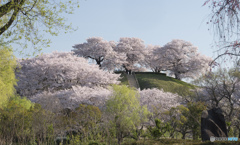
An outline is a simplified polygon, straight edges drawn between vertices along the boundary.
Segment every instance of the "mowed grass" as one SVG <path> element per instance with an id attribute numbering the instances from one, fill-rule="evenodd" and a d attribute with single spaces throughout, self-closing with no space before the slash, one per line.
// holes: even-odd
<path id="1" fill-rule="evenodd" d="M 155 88 L 162 89 L 166 92 L 177 93 L 184 93 L 184 91 L 189 91 L 189 90 L 194 88 L 194 85 L 193 85 L 187 83 L 162 74 L 152 73 L 142 73 L 144 74 L 139 73 L 135 75 L 138 80 L 140 87 L 141 91 L 142 89 Z"/>
<path id="2" fill-rule="evenodd" d="M 137 79 L 141 90 L 151 88 L 157 88 L 161 90 L 162 88 L 165 92 L 178 93 L 179 95 L 183 95 L 189 92 L 189 90 L 194 88 L 194 85 L 189 84 L 187 83 L 165 75 L 159 73 L 147 72 L 136 72 L 136 77 Z M 120 80 L 122 85 L 129 85 L 126 75 L 127 74 L 121 74 L 121 78 L 122 77 Z"/>

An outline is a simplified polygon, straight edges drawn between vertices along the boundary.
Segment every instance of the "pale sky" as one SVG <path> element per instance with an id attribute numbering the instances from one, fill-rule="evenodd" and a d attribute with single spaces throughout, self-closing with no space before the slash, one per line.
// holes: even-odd
<path id="1" fill-rule="evenodd" d="M 66 15 L 69 22 L 72 22 L 73 26 L 79 28 L 75 32 L 66 34 L 62 33 L 59 35 L 54 37 L 46 34 L 45 37 L 50 38 L 52 41 L 49 48 L 45 48 L 41 51 L 44 53 L 50 53 L 54 51 L 69 52 L 74 48 L 71 47 L 75 44 L 86 42 L 86 39 L 90 37 L 102 37 L 106 40 L 110 41 L 111 40 L 118 41 L 120 37 L 137 37 L 143 40 L 146 45 L 150 44 L 162 46 L 174 39 L 181 39 L 189 41 L 198 47 L 199 52 L 210 57 L 214 57 L 212 48 L 213 42 L 213 34 L 208 30 L 209 26 L 206 24 L 210 10 L 207 6 L 202 6 L 205 0 L 80 0 L 80 7 L 71 15 Z M 19 53 L 14 53 L 19 58 L 23 58 L 17 54 Z"/>

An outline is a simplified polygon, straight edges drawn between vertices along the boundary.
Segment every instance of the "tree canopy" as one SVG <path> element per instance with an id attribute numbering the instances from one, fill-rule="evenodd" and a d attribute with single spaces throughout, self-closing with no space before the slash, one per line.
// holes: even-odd
<path id="1" fill-rule="evenodd" d="M 71 1 L 71 0 L 67 1 L 61 0 L 2 0 L 0 3 L 0 45 L 8 45 L 14 42 L 19 44 L 23 49 L 27 48 L 27 44 L 30 42 L 32 46 L 36 51 L 39 51 L 43 48 L 40 46 L 46 47 L 50 42 L 50 40 L 43 37 L 43 33 L 48 33 L 56 36 L 61 31 L 58 31 L 62 29 L 66 32 L 72 30 L 71 24 L 66 24 L 66 19 L 62 15 L 62 13 L 66 13 L 70 14 L 73 12 L 74 8 L 78 6 L 78 1 L 76 0 Z M 22 39 L 26 42 L 20 41 Z M 33 56 L 35 54 L 35 50 L 34 52 Z M 22 51 L 19 52 L 22 54 Z"/>
<path id="2" fill-rule="evenodd" d="M 87 39 L 87 42 L 82 43 L 74 45 L 72 51 L 78 56 L 92 59 L 102 69 L 109 70 L 109 71 L 122 69 L 128 72 L 141 70 L 141 68 L 146 68 L 159 73 L 162 71 L 169 71 L 170 75 L 174 75 L 176 79 L 189 78 L 196 78 L 202 73 L 206 72 L 207 69 L 210 69 L 209 65 L 212 60 L 211 58 L 201 54 L 196 50 L 199 49 L 190 42 L 183 40 L 175 39 L 168 43 L 162 47 L 155 45 L 149 45 L 145 46 L 144 41 L 139 38 L 135 38 L 125 37 L 120 38 L 119 42 L 107 41 L 100 37 L 92 37 Z"/>
<path id="3" fill-rule="evenodd" d="M 55 52 L 50 54 L 46 54 L 33 58 L 24 60 L 18 59 L 19 66 L 22 69 L 18 72 L 16 72 L 16 75 L 19 79 L 17 90 L 21 95 L 26 96 L 34 95 L 41 92 L 46 91 L 54 92 L 58 90 L 70 89 L 73 86 L 84 86 L 91 87 L 98 86 L 105 87 L 111 84 L 119 83 L 118 79 L 119 75 L 104 71 L 99 69 L 98 65 L 92 64 L 88 64 L 87 60 L 81 57 L 78 57 L 72 54 L 74 53 L 72 52 L 67 53 L 63 52 Z"/>
<path id="4" fill-rule="evenodd" d="M 87 39 L 87 42 L 79 44 L 76 44 L 72 47 L 75 48 L 71 51 L 75 52 L 76 55 L 91 59 L 95 61 L 99 66 L 99 67 L 104 69 L 111 70 L 116 69 L 114 68 L 119 67 L 125 62 L 126 58 L 127 57 L 123 54 L 125 53 L 118 53 L 113 50 L 113 49 L 116 45 L 114 41 L 107 41 L 100 37 L 92 37 Z"/>
<path id="5" fill-rule="evenodd" d="M 234 68 L 228 70 L 220 68 L 214 72 L 210 72 L 196 80 L 195 79 L 195 84 L 202 87 L 196 90 L 197 94 L 197 99 L 198 99 L 206 103 L 210 109 L 217 107 L 221 108 L 225 117 L 226 121 L 233 122 L 234 122 L 235 119 L 239 117 L 237 112 L 239 111 L 240 99 L 240 72 L 238 69 Z"/>
<path id="6" fill-rule="evenodd" d="M 12 51 L 9 49 L 5 47 L 1 47 L 0 45 L 0 107 L 2 107 L 4 103 L 6 103 L 7 100 L 14 95 L 15 91 L 14 85 L 15 86 L 17 85 L 17 81 L 15 78 L 15 71 L 14 71 L 17 65 L 16 60 L 16 58 L 12 55 Z"/>
<path id="7" fill-rule="evenodd" d="M 188 77 L 190 78 L 194 78 L 198 77 L 202 73 L 206 72 L 206 70 L 210 68 L 209 65 L 212 60 L 211 59 L 211 58 L 201 54 L 197 51 L 198 48 L 191 43 L 187 41 L 183 40 L 175 39 L 165 45 L 161 48 L 155 49 L 154 54 L 158 56 L 157 62 L 162 65 L 165 69 L 170 71 L 172 75 L 174 75 L 176 79 L 180 79 Z"/>
<path id="8" fill-rule="evenodd" d="M 112 124 L 116 131 L 116 137 L 118 140 L 118 144 L 120 145 L 124 137 L 129 136 L 130 133 L 132 129 L 136 129 L 140 124 L 147 121 L 147 116 L 149 113 L 146 106 L 140 106 L 139 94 L 135 91 L 137 90 L 130 89 L 126 86 L 113 85 L 113 89 L 114 91 L 112 96 L 110 96 L 110 98 L 106 103 L 107 108 L 107 112 L 109 115 L 111 124 Z"/>
<path id="9" fill-rule="evenodd" d="M 127 58 L 125 63 L 123 63 L 123 68 L 126 70 L 132 70 L 136 67 L 135 65 L 140 63 L 144 58 L 144 56 L 143 52 L 145 48 L 145 46 L 144 41 L 139 38 L 137 38 L 122 37 L 119 41 L 115 48 L 113 49 L 117 52 L 124 52 Z"/>

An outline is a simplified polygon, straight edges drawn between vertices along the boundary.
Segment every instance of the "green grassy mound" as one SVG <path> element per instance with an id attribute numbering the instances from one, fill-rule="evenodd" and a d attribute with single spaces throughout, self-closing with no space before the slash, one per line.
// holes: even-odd
<path id="1" fill-rule="evenodd" d="M 166 76 L 166 74 L 150 72 L 137 72 L 135 73 L 141 90 L 149 88 L 155 88 L 162 89 L 166 92 L 177 93 L 180 95 L 184 95 L 183 94 L 188 92 L 189 90 L 194 88 L 194 85 L 189 84 L 185 82 L 175 79 L 171 77 Z M 122 85 L 128 85 L 126 74 L 123 74 L 121 75 L 122 79 L 120 80 Z"/>

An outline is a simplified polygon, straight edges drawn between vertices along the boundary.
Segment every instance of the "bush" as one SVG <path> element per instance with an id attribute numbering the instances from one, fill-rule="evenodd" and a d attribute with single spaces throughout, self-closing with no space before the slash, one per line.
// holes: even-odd
<path id="1" fill-rule="evenodd" d="M 39 143 L 46 142 L 50 143 L 53 139 L 53 128 L 51 123 L 52 121 L 51 120 L 47 120 L 50 115 L 49 113 L 42 109 L 40 105 L 38 104 L 33 104 L 32 102 L 25 98 L 21 98 L 18 96 L 11 98 L 4 108 L 0 109 L 0 139 L 3 145 L 4 144 L 8 144 L 17 143 L 22 144 L 33 143 L 33 145 L 36 141 Z"/>
<path id="2" fill-rule="evenodd" d="M 12 54 L 12 50 L 5 47 L 0 46 L 0 105 L 1 109 L 3 107 L 6 102 L 7 104 L 8 99 L 12 96 L 14 96 L 14 94 L 15 90 L 14 85 L 17 85 L 17 81 L 15 78 L 15 73 L 14 71 L 16 67 L 16 59 Z"/>

